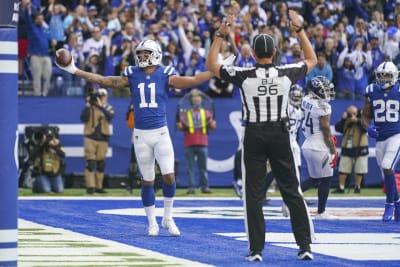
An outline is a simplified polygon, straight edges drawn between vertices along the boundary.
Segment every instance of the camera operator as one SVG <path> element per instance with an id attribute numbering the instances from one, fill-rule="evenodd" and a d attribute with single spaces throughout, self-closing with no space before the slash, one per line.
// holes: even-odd
<path id="1" fill-rule="evenodd" d="M 363 177 L 368 171 L 368 138 L 366 132 L 361 123 L 361 113 L 355 105 L 350 105 L 343 114 L 341 120 L 335 124 L 335 130 L 343 134 L 341 145 L 341 152 L 339 164 L 339 187 L 331 193 L 344 193 L 345 183 L 347 176 L 351 174 L 354 169 L 355 177 L 355 184 L 354 193 L 360 193 L 361 184 Z"/>
<path id="2" fill-rule="evenodd" d="M 46 193 L 51 192 L 59 193 L 64 191 L 64 184 L 62 176 L 64 169 L 64 163 L 65 153 L 62 145 L 56 135 L 53 129 L 49 128 L 45 128 L 43 132 L 38 135 L 38 144 L 32 149 L 32 157 L 34 161 L 34 167 L 33 172 L 36 177 L 32 190 L 35 193 Z"/>
<path id="3" fill-rule="evenodd" d="M 102 88 L 92 92 L 86 97 L 86 105 L 82 111 L 80 117 L 82 122 L 84 122 L 84 154 L 86 163 L 85 172 L 85 176 L 86 190 L 88 194 L 99 193 L 107 193 L 103 188 L 103 184 L 105 165 L 105 159 L 109 144 L 109 139 L 111 135 L 110 127 L 110 123 L 115 113 L 113 107 L 108 102 L 108 94 L 106 89 Z"/>

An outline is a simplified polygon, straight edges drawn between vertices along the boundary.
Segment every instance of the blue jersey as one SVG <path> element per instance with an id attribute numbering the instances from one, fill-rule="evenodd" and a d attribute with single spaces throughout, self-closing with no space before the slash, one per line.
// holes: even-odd
<path id="1" fill-rule="evenodd" d="M 371 84 L 367 86 L 365 96 L 368 97 L 372 107 L 372 112 L 374 124 L 379 127 L 379 136 L 376 141 L 382 141 L 396 134 L 400 133 L 400 84 L 396 83 L 390 90 L 385 93 L 378 84 Z"/>
<path id="2" fill-rule="evenodd" d="M 166 116 L 167 108 L 169 85 L 169 75 L 177 75 L 173 66 L 163 66 L 157 67 L 153 73 L 147 74 L 137 66 L 127 66 L 122 75 L 128 77 L 133 107 L 134 105 L 134 118 L 135 128 L 144 130 L 155 129 L 165 126 L 167 126 L 167 120 Z"/>

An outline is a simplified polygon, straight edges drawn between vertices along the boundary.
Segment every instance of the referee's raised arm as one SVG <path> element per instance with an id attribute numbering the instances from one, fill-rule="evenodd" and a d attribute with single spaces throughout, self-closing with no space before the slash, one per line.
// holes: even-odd
<path id="1" fill-rule="evenodd" d="M 291 29 L 295 30 L 300 40 L 300 44 L 303 50 L 304 56 L 304 61 L 307 66 L 307 73 L 308 73 L 314 68 L 317 63 L 317 57 L 313 48 L 308 38 L 303 26 L 303 22 L 301 18 L 297 12 L 293 10 L 289 10 L 290 26 Z"/>
<path id="2" fill-rule="evenodd" d="M 221 64 L 218 63 L 218 55 L 223 41 L 228 35 L 233 24 L 235 20 L 235 18 L 233 15 L 229 15 L 226 19 L 224 23 L 222 23 L 218 31 L 216 31 L 215 35 L 206 60 L 206 68 L 216 76 L 216 77 L 221 78 L 220 76 L 220 72 Z"/>

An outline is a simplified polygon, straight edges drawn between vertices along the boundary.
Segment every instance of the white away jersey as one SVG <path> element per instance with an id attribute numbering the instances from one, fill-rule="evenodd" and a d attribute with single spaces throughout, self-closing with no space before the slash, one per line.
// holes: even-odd
<path id="1" fill-rule="evenodd" d="M 303 150 L 305 148 L 321 151 L 324 151 L 328 149 L 325 143 L 322 131 L 320 125 L 320 117 L 326 116 L 331 114 L 331 107 L 329 103 L 313 98 L 309 95 L 306 95 L 302 101 L 301 107 L 304 113 L 304 119 L 302 123 L 302 129 L 306 139 L 305 140 L 302 146 Z"/>
<path id="2" fill-rule="evenodd" d="M 290 125 L 290 139 L 297 142 L 297 138 L 298 130 L 301 125 L 301 122 L 303 118 L 303 113 L 300 107 L 296 107 L 293 105 L 289 103 L 288 108 L 288 113 Z"/>

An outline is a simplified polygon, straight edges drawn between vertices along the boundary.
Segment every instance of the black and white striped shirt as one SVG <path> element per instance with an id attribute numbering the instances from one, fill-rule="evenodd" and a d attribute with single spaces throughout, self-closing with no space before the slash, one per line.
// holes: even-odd
<path id="1" fill-rule="evenodd" d="M 257 64 L 253 67 L 247 68 L 223 65 L 220 70 L 220 75 L 223 80 L 233 83 L 240 88 L 242 103 L 242 118 L 245 123 L 253 123 L 279 121 L 288 117 L 287 112 L 289 93 L 290 88 L 292 84 L 306 76 L 307 72 L 307 66 L 303 61 L 295 64 L 288 64 L 280 66 L 276 66 L 272 64 L 264 65 Z"/>

